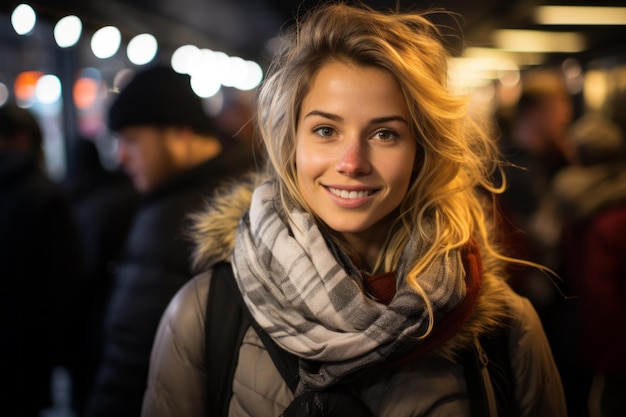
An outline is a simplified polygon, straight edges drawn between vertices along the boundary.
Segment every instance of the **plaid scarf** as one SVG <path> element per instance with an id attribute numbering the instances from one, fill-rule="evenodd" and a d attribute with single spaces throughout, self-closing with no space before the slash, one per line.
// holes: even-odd
<path id="1" fill-rule="evenodd" d="M 307 387 L 317 390 L 328 388 L 342 379 L 365 367 L 408 352 L 420 343 L 418 337 L 424 334 L 429 323 L 425 300 L 407 284 L 405 277 L 411 266 L 427 249 L 425 245 L 412 239 L 404 250 L 396 276 L 396 294 L 387 306 L 368 297 L 363 288 L 361 274 L 345 254 L 324 237 L 309 214 L 296 210 L 291 211 L 289 221 L 282 209 L 273 183 L 267 182 L 255 189 L 249 210 L 239 223 L 232 260 L 236 281 L 246 304 L 258 324 L 284 349 L 300 357 L 300 379 Z M 450 311 L 463 300 L 466 290 L 460 251 L 453 251 L 437 259 L 419 278 L 419 282 L 432 305 L 437 318 Z"/>

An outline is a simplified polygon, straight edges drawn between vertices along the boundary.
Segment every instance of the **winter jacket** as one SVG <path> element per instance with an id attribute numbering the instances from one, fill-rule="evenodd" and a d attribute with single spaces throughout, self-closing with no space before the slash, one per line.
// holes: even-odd
<path id="1" fill-rule="evenodd" d="M 99 368 L 86 409 L 86 416 L 137 417 L 140 413 L 142 399 L 146 384 L 150 352 L 160 318 L 173 295 L 191 278 L 190 265 L 192 245 L 186 236 L 186 225 L 189 220 L 188 216 L 199 208 L 206 197 L 220 183 L 244 168 L 231 165 L 232 159 L 226 154 L 215 158 L 180 174 L 162 186 L 146 195 L 139 207 L 128 235 L 104 321 L 104 344 Z"/>
<path id="2" fill-rule="evenodd" d="M 515 379 L 515 393 L 522 416 L 566 416 L 561 381 L 539 319 L 529 301 L 515 294 L 501 279 L 484 279 L 478 304 L 466 327 L 458 334 L 427 356 L 394 368 L 375 368 L 360 376 L 352 385 L 376 416 L 470 416 L 463 369 L 454 354 L 471 345 L 474 336 L 493 327 L 494 321 L 501 318 L 502 309 L 508 309 L 512 317 L 513 328 L 510 333 L 510 348 Z M 207 375 L 212 371 L 206 368 L 205 347 L 205 325 L 207 294 L 212 274 L 210 270 L 197 276 L 180 290 L 170 304 L 162 319 L 152 352 L 148 386 L 144 399 L 142 415 L 146 417 L 176 416 L 181 417 L 207 415 Z M 291 402 L 293 395 L 281 377 L 256 333 L 249 329 L 239 350 L 237 368 L 233 383 L 233 396 L 230 400 L 230 417 L 266 417 L 279 415 Z M 216 203 L 220 209 L 210 215 L 218 218 L 203 219 L 216 226 L 205 239 L 217 239 L 224 245 L 217 245 L 219 253 L 206 253 L 200 241 L 197 256 L 204 259 L 227 260 L 234 245 L 235 227 L 249 201 L 249 190 L 242 186 Z"/>
<path id="3" fill-rule="evenodd" d="M 579 296 L 580 352 L 583 362 L 595 371 L 612 374 L 618 373 L 626 376 L 626 289 L 626 199 L 621 203 L 604 209 L 584 221 L 566 224 L 563 235 L 563 243 L 564 257 L 567 269 L 567 276 L 570 280 L 575 294 Z"/>
<path id="4" fill-rule="evenodd" d="M 71 221 L 70 207 L 61 190 L 45 173 L 34 155 L 18 152 L 0 153 L 0 366 L 3 376 L 0 386 L 1 415 L 38 416 L 41 409 L 50 406 L 50 381 L 53 367 L 61 365 L 72 367 L 77 342 L 73 324 L 74 317 L 72 292 L 79 274 L 78 250 L 75 229 Z"/>
<path id="5" fill-rule="evenodd" d="M 128 176 L 121 171 L 107 171 L 101 163 L 96 145 L 92 140 L 77 138 L 71 145 L 66 177 L 61 184 L 71 204 L 73 218 L 77 227 L 82 265 L 80 283 L 76 288 L 78 304 L 76 313 L 79 323 L 77 331 L 79 343 L 76 368 L 72 370 L 74 391 L 73 396 L 75 409 L 83 409 L 95 373 L 102 344 L 101 335 L 102 320 L 125 239 L 140 197 Z"/>
<path id="6" fill-rule="evenodd" d="M 592 167 L 573 167 L 561 173 L 559 187 L 568 189 L 569 193 L 554 194 L 563 198 L 559 204 L 568 207 L 564 221 L 561 247 L 568 280 L 574 294 L 578 296 L 578 322 L 580 326 L 580 354 L 584 363 L 597 372 L 626 375 L 626 306 L 624 302 L 626 298 L 626 164 L 614 165 L 596 165 Z M 577 195 L 571 193 L 575 179 L 584 181 L 589 188 Z M 579 213 L 576 217 L 570 213 Z"/>
<path id="7" fill-rule="evenodd" d="M 563 227 L 556 228 L 554 245 L 562 257 L 567 284 L 571 286 L 572 293 L 577 296 L 578 320 L 576 324 L 580 326 L 579 353 L 584 363 L 597 372 L 626 374 L 626 312 L 626 141 L 619 127 L 597 115 L 589 114 L 580 118 L 572 127 L 570 137 L 581 163 L 562 169 L 555 177 L 546 207 L 553 209 L 546 215 L 546 222 Z"/>

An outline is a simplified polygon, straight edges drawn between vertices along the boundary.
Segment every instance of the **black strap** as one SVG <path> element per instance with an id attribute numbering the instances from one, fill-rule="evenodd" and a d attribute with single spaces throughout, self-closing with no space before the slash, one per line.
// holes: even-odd
<path id="1" fill-rule="evenodd" d="M 299 382 L 299 368 L 298 357 L 280 348 L 261 326 L 257 323 L 251 314 L 244 301 L 240 291 L 235 281 L 230 264 L 227 265 L 231 278 L 227 281 L 230 285 L 231 293 L 237 301 L 241 310 L 243 311 L 248 321 L 252 326 L 260 338 L 264 345 L 274 364 L 292 392 L 295 392 Z"/>
<path id="2" fill-rule="evenodd" d="M 480 369 L 482 365 L 480 363 L 477 355 L 473 348 L 462 351 L 461 360 L 463 365 L 470 408 L 470 416 L 482 416 L 489 417 L 489 409 L 484 391 L 484 384 Z"/>
<path id="3" fill-rule="evenodd" d="M 520 414 L 514 394 L 514 375 L 511 364 L 510 346 L 509 345 L 510 325 L 507 321 L 492 333 L 487 334 L 486 337 L 480 338 L 480 342 L 488 360 L 487 368 L 492 384 L 495 396 L 499 416 L 504 417 L 510 417 L 519 416 Z"/>
<path id="4" fill-rule="evenodd" d="M 472 416 L 491 416 L 487 392 L 490 389 L 483 375 L 483 369 L 486 368 L 496 402 L 497 416 L 506 417 L 519 415 L 514 408 L 515 403 L 514 399 L 513 376 L 510 359 L 508 333 L 509 327 L 507 323 L 492 333 L 482 336 L 476 345 L 462 353 L 461 358 L 465 374 L 471 413 Z"/>
<path id="5" fill-rule="evenodd" d="M 234 375 L 238 360 L 239 349 L 246 331 L 252 325 L 264 344 L 272 360 L 291 390 L 295 392 L 299 379 L 297 357 L 281 349 L 257 323 L 252 319 L 236 284 L 230 263 L 222 262 L 214 265 L 209 290 L 206 316 L 206 353 L 208 374 L 209 402 L 209 416 L 213 417 L 218 416 L 227 417 L 231 398 Z"/>
<path id="6" fill-rule="evenodd" d="M 232 276 L 229 264 L 224 263 L 214 266 L 208 293 L 208 300 L 206 318 L 206 355 L 208 375 L 209 416 L 216 417 L 220 416 L 224 417 L 228 416 L 229 405 L 232 394 L 232 383 L 237 363 L 237 347 L 241 345 L 245 332 L 249 326 L 247 319 L 243 314 L 229 287 L 228 282 Z"/>

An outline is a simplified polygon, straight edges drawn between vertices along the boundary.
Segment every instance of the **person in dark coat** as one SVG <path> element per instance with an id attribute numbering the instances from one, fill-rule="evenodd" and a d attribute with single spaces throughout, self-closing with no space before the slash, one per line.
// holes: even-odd
<path id="1" fill-rule="evenodd" d="M 0 108 L 0 278 L 0 368 L 3 372 L 0 387 L 0 414 L 8 416 L 38 417 L 40 411 L 51 404 L 50 389 L 52 370 L 59 366 L 68 367 L 71 359 L 72 331 L 70 306 L 73 301 L 69 295 L 78 273 L 78 261 L 75 231 L 71 221 L 69 206 L 59 186 L 49 178 L 45 170 L 42 146 L 43 137 L 37 119 L 27 110 L 11 104 Z"/>
<path id="2" fill-rule="evenodd" d="M 106 169 L 101 162 L 99 151 L 93 139 L 79 136 L 70 143 L 66 176 L 61 184 L 70 202 L 73 217 L 78 233 L 82 265 L 80 283 L 75 290 L 80 303 L 77 307 L 78 330 L 80 337 L 80 346 L 75 368 L 72 373 L 74 377 L 74 400 L 77 408 L 82 408 L 92 383 L 100 352 L 102 319 L 125 239 L 138 202 L 138 194 L 128 176 L 120 170 Z"/>
<path id="3" fill-rule="evenodd" d="M 230 155 L 230 147 L 224 146 L 214 120 L 204 112 L 201 99 L 191 90 L 189 77 L 164 67 L 155 67 L 139 73 L 121 90 L 109 110 L 109 127 L 119 135 L 117 155 L 120 163 L 142 196 L 127 239 L 104 320 L 104 338 L 101 363 L 85 411 L 87 417 L 108 416 L 139 416 L 146 384 L 150 352 L 160 317 L 172 297 L 181 286 L 191 278 L 190 261 L 192 246 L 185 233 L 189 215 L 199 209 L 210 192 L 229 177 L 248 170 L 248 165 L 239 162 L 237 155 Z"/>
<path id="4" fill-rule="evenodd" d="M 551 224 L 555 230 L 553 246 L 562 257 L 567 281 L 577 298 L 576 311 L 568 318 L 577 326 L 572 345 L 578 347 L 571 350 L 583 371 L 588 371 L 590 376 L 580 373 L 591 380 L 591 388 L 586 380 L 578 379 L 580 398 L 588 394 L 588 415 L 605 417 L 626 415 L 626 406 L 622 398 L 626 385 L 626 311 L 626 141 L 619 125 L 600 114 L 589 113 L 581 117 L 573 124 L 569 135 L 575 157 L 572 164 L 556 174 L 540 220 L 543 225 Z"/>

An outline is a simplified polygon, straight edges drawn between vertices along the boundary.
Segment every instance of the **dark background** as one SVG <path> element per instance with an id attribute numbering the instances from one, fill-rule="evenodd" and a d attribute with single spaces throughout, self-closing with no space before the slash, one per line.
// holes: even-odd
<path id="1" fill-rule="evenodd" d="M 126 40 L 141 32 L 149 32 L 155 35 L 163 48 L 174 48 L 186 43 L 190 43 L 255 60 L 262 64 L 269 59 L 268 42 L 297 16 L 319 2 L 308 0 L 59 0 L 39 0 L 29 2 L 40 15 L 53 21 L 69 14 L 78 14 L 82 19 L 87 31 L 111 24 L 118 26 Z M 558 5 L 626 6 L 626 0 L 567 0 L 425 0 L 403 1 L 366 0 L 365 3 L 375 8 L 393 8 L 397 7 L 417 9 L 442 8 L 457 13 L 456 17 L 441 16 L 434 19 L 448 27 L 450 44 L 454 50 L 459 51 L 465 46 L 490 46 L 492 30 L 502 28 L 537 28 L 532 19 L 532 10 L 534 6 L 545 4 Z M 621 48 L 626 51 L 626 26 L 562 27 L 541 27 L 550 30 L 574 30 L 584 32 L 589 46 L 587 54 L 599 56 Z M 10 12 L 20 1 L 0 1 L 0 12 Z M 584 60 L 590 57 L 580 56 Z"/>

